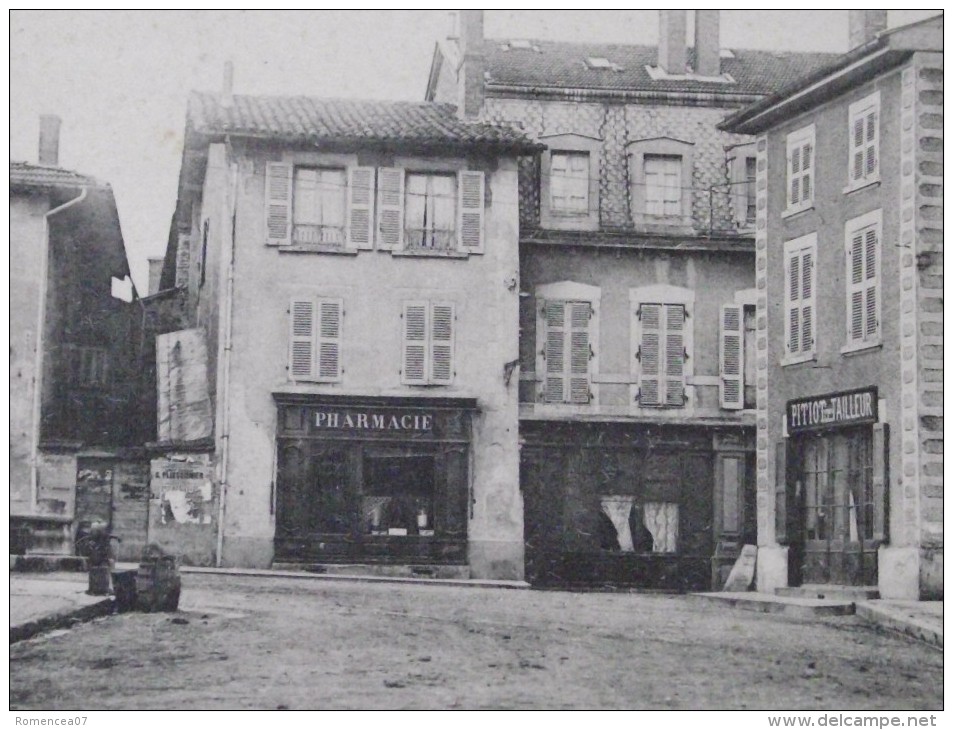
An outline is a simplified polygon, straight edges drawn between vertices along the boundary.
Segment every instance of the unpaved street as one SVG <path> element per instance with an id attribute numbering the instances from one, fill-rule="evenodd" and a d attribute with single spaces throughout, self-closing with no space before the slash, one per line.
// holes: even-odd
<path id="1" fill-rule="evenodd" d="M 700 605 L 680 596 L 549 592 L 307 580 L 186 575 L 181 610 L 178 614 L 128 614 L 111 617 L 11 646 L 10 700 L 12 709 L 240 709 L 422 708 L 687 709 L 936 710 L 942 708 L 942 653 L 921 644 L 873 630 L 854 617 L 806 621 Z"/>

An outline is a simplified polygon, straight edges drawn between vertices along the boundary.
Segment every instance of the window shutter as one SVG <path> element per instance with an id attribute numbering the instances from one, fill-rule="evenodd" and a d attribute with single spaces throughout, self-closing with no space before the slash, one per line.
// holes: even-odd
<path id="1" fill-rule="evenodd" d="M 800 277 L 799 270 L 799 263 L 800 259 L 798 254 L 793 254 L 785 257 L 785 347 L 786 354 L 794 354 L 799 351 L 800 315 L 797 305 L 798 283 Z"/>
<path id="2" fill-rule="evenodd" d="M 640 339 L 639 356 L 640 360 L 639 401 L 641 406 L 656 406 L 661 405 L 660 394 L 660 342 L 662 334 L 662 307 L 658 304 L 642 304 L 640 308 Z"/>
<path id="3" fill-rule="evenodd" d="M 589 365 L 591 353 L 589 335 L 589 327 L 591 315 L 591 305 L 587 302 L 570 302 L 568 305 L 570 313 L 570 338 L 569 379 L 569 402 L 575 404 L 588 404 L 590 400 L 590 378 Z"/>
<path id="4" fill-rule="evenodd" d="M 863 117 L 854 118 L 852 141 L 853 150 L 852 155 L 852 180 L 859 180 L 864 177 L 865 165 L 864 136 L 865 138 L 865 126 Z"/>
<path id="5" fill-rule="evenodd" d="M 377 181 L 378 231 L 378 248 L 385 250 L 401 249 L 403 245 L 404 225 L 404 170 L 400 168 L 379 168 Z"/>
<path id="6" fill-rule="evenodd" d="M 889 432 L 888 425 L 878 423 L 873 425 L 872 452 L 872 487 L 873 509 L 873 539 L 883 541 L 887 539 L 887 498 L 886 489 L 888 474 L 888 462 Z"/>
<path id="7" fill-rule="evenodd" d="M 350 167 L 348 171 L 347 198 L 347 247 L 354 249 L 373 249 L 372 222 L 373 218 L 374 188 L 374 167 Z"/>
<path id="8" fill-rule="evenodd" d="M 292 182 L 293 164 L 281 162 L 266 162 L 266 244 L 271 245 L 286 245 L 290 242 L 291 220 Z"/>
<path id="9" fill-rule="evenodd" d="M 742 307 L 734 304 L 721 306 L 721 330 L 720 363 L 721 385 L 720 395 L 721 407 L 725 409 L 743 409 L 743 362 L 742 357 L 744 336 Z"/>
<path id="10" fill-rule="evenodd" d="M 879 268 L 878 255 L 879 251 L 878 228 L 870 228 L 865 232 L 864 241 L 865 276 L 865 337 L 870 338 L 876 336 L 879 330 Z"/>
<path id="11" fill-rule="evenodd" d="M 847 267 L 848 285 L 846 289 L 847 293 L 847 319 L 848 341 L 852 342 L 862 340 L 864 335 L 864 310 L 863 306 L 865 277 L 864 276 L 864 264 L 863 233 L 859 232 L 851 235 L 851 242 L 847 252 Z"/>
<path id="12" fill-rule="evenodd" d="M 291 301 L 290 321 L 289 375 L 292 380 L 309 380 L 313 378 L 313 368 L 315 356 L 315 301 L 302 299 Z"/>
<path id="13" fill-rule="evenodd" d="M 810 201 L 812 197 L 812 180 L 813 174 L 812 147 L 812 143 L 807 143 L 802 147 L 801 162 L 802 173 L 801 182 L 801 202 Z"/>
<path id="14" fill-rule="evenodd" d="M 799 176 L 800 170 L 800 148 L 795 148 L 790 152 L 789 165 L 789 176 L 790 182 L 789 205 L 796 205 L 800 200 L 800 180 Z"/>
<path id="15" fill-rule="evenodd" d="M 871 176 L 877 171 L 877 153 L 879 132 L 878 128 L 877 109 L 871 111 L 866 120 L 866 139 L 865 176 Z"/>
<path id="16" fill-rule="evenodd" d="M 544 359 L 545 363 L 545 376 L 543 400 L 549 403 L 560 403 L 565 401 L 566 377 L 565 379 L 566 361 L 565 343 L 566 335 L 566 325 L 565 318 L 566 302 L 559 300 L 548 300 L 543 303 L 543 321 L 545 325 Z"/>
<path id="17" fill-rule="evenodd" d="M 685 364 L 685 309 L 683 305 L 665 305 L 665 366 L 664 370 L 665 388 L 665 405 L 679 407 L 683 406 L 685 402 L 685 380 L 684 376 Z"/>
<path id="18" fill-rule="evenodd" d="M 802 352 L 814 351 L 814 286 L 816 278 L 815 263 L 813 251 L 809 250 L 802 253 L 801 262 L 802 285 L 800 306 L 801 314 L 801 334 L 800 343 Z"/>
<path id="19" fill-rule="evenodd" d="M 472 253 L 484 253 L 484 226 L 485 176 L 483 171 L 461 171 L 459 175 L 458 193 L 459 197 L 458 205 L 459 217 L 458 225 L 460 249 Z"/>
<path id="20" fill-rule="evenodd" d="M 339 299 L 320 299 L 318 303 L 317 356 L 317 380 L 335 382 L 341 379 L 341 329 L 343 314 L 343 301 Z"/>
<path id="21" fill-rule="evenodd" d="M 402 382 L 406 384 L 425 384 L 427 379 L 428 323 L 428 314 L 429 306 L 427 302 L 418 301 L 404 303 L 403 323 Z"/>
<path id="22" fill-rule="evenodd" d="M 453 303 L 434 303 L 432 307 L 430 350 L 431 382 L 438 384 L 448 384 L 452 381 L 454 373 L 453 353 L 455 316 Z"/>
<path id="23" fill-rule="evenodd" d="M 776 543 L 783 544 L 788 544 L 788 508 L 787 467 L 787 440 L 782 440 L 776 443 L 775 454 L 775 523 Z"/>

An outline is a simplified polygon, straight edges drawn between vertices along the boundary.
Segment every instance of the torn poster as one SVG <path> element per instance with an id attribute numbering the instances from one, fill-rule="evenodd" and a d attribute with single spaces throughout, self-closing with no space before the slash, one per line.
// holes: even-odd
<path id="1" fill-rule="evenodd" d="M 151 461 L 151 491 L 153 500 L 159 500 L 160 524 L 210 524 L 212 520 L 213 496 L 210 465 L 207 455 L 188 454 L 190 455 L 172 455 L 167 458 L 155 459 Z"/>

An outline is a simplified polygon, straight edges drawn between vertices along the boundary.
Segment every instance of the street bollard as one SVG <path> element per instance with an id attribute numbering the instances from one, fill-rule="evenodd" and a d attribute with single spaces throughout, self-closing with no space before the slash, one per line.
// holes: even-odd
<path id="1" fill-rule="evenodd" d="M 178 568 L 178 562 L 175 556 L 169 554 L 156 544 L 146 545 L 136 577 L 136 604 L 138 609 L 145 612 L 160 611 L 177 611 L 181 588 L 181 580 Z"/>

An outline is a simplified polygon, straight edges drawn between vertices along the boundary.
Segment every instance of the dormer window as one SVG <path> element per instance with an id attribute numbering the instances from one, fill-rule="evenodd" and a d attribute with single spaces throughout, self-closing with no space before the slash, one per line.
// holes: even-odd
<path id="1" fill-rule="evenodd" d="M 601 140 L 574 134 L 547 136 L 539 140 L 549 148 L 543 154 L 541 164 L 541 225 L 545 228 L 568 230 L 596 230 L 599 225 L 599 164 Z"/>
<path id="2" fill-rule="evenodd" d="M 606 68 L 613 68 L 614 65 L 607 58 L 601 57 L 589 57 L 587 60 L 587 65 L 591 68 L 595 69 Z"/>

